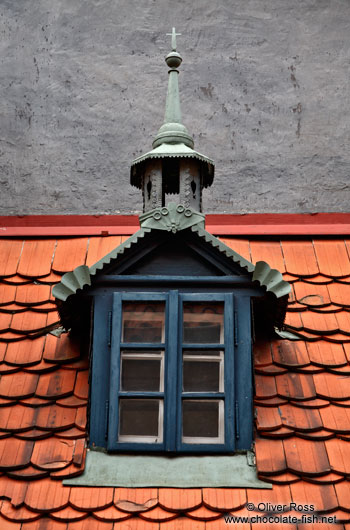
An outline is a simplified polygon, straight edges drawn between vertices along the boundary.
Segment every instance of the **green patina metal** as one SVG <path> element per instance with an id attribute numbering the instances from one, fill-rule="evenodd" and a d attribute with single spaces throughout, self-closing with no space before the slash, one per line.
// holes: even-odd
<path id="1" fill-rule="evenodd" d="M 214 164 L 211 159 L 195 151 L 193 138 L 189 133 L 186 127 L 182 124 L 182 120 L 178 80 L 179 71 L 178 70 L 182 62 L 182 57 L 176 50 L 176 36 L 181 34 L 177 34 L 174 27 L 171 34 L 172 40 L 172 51 L 166 56 L 165 61 L 169 69 L 168 89 L 166 100 L 164 122 L 160 128 L 152 144 L 153 149 L 145 154 L 135 159 L 131 165 L 131 184 L 141 189 L 147 160 L 158 158 L 162 159 L 169 158 L 192 158 L 197 160 L 201 163 L 202 186 L 207 187 L 212 184 L 214 176 Z"/>
<path id="2" fill-rule="evenodd" d="M 72 486 L 139 487 L 239 487 L 261 489 L 272 489 L 272 485 L 257 479 L 256 468 L 250 464 L 247 454 L 238 454 L 230 456 L 185 456 L 179 457 L 135 455 L 113 455 L 95 451 L 88 451 L 86 461 L 85 471 L 80 477 L 64 480 L 63 484 Z"/>

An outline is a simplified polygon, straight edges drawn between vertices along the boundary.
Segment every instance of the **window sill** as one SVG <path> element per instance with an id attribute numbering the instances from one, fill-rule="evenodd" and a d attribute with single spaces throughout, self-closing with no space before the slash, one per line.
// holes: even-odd
<path id="1" fill-rule="evenodd" d="M 205 487 L 237 487 L 267 489 L 272 489 L 272 485 L 261 481 L 257 478 L 255 466 L 249 465 L 247 454 L 238 454 L 230 456 L 179 456 L 171 457 L 167 456 L 131 455 L 113 455 L 91 450 L 87 453 L 85 470 L 83 474 L 76 478 L 64 480 L 62 484 L 72 486 L 123 487 L 129 488 L 134 487 L 174 487 L 182 488 Z"/>

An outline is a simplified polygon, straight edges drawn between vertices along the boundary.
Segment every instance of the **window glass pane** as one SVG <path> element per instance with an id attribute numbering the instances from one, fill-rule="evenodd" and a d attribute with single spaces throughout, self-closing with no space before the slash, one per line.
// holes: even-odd
<path id="1" fill-rule="evenodd" d="M 123 302 L 122 342 L 150 343 L 159 343 L 164 342 L 165 332 L 164 334 L 165 320 L 165 302 Z"/>
<path id="2" fill-rule="evenodd" d="M 159 437 L 159 426 L 160 400 L 144 399 L 120 399 L 119 404 L 119 434 L 122 436 L 146 436 Z"/>
<path id="3" fill-rule="evenodd" d="M 220 362 L 216 361 L 212 361 L 188 360 L 184 359 L 183 364 L 183 391 L 188 392 L 216 392 L 220 391 Z"/>
<path id="4" fill-rule="evenodd" d="M 160 391 L 161 371 L 161 359 L 141 359 L 122 354 L 121 373 L 121 389 L 124 391 Z"/>
<path id="5" fill-rule="evenodd" d="M 192 343 L 223 343 L 223 322 L 224 304 L 216 302 L 200 302 L 202 303 L 185 302 L 183 306 L 183 342 Z"/>
<path id="6" fill-rule="evenodd" d="M 217 438 L 219 435 L 219 400 L 202 400 L 198 401 L 190 400 L 183 400 L 183 437 L 210 438 L 210 437 Z"/>

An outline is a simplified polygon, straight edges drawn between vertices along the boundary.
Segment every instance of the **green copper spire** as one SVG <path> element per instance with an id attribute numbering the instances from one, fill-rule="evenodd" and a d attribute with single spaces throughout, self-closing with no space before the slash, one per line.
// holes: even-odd
<path id="1" fill-rule="evenodd" d="M 178 69 L 182 62 L 182 57 L 176 50 L 176 36 L 181 34 L 177 33 L 173 27 L 171 35 L 172 50 L 165 58 L 166 63 L 169 68 L 169 77 L 165 113 L 164 123 L 160 128 L 157 135 L 154 140 L 152 146 L 155 148 L 164 143 L 182 143 L 191 148 L 194 146 L 193 138 L 188 132 L 186 128 L 182 123 L 179 93 L 178 78 L 179 73 Z"/>
<path id="2" fill-rule="evenodd" d="M 131 165 L 130 176 L 130 183 L 143 191 L 143 208 L 144 212 L 167 206 L 171 202 L 179 205 L 183 208 L 192 208 L 198 212 L 202 212 L 202 189 L 211 186 L 214 176 L 214 164 L 212 160 L 193 149 L 194 145 L 193 138 L 182 123 L 178 82 L 178 69 L 182 62 L 182 58 L 176 50 L 176 36 L 180 35 L 173 27 L 171 35 L 171 52 L 164 58 L 169 69 L 169 75 L 164 122 L 153 141 L 152 150 L 134 159 Z"/>

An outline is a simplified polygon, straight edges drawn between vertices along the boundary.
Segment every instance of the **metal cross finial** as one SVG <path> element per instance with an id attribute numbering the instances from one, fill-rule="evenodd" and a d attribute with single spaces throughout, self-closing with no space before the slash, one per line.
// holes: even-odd
<path id="1" fill-rule="evenodd" d="M 175 27 L 172 28 L 172 33 L 168 33 L 165 35 L 171 35 L 172 39 L 171 40 L 172 51 L 176 51 L 176 36 L 178 36 L 182 34 L 180 33 L 176 33 Z"/>

